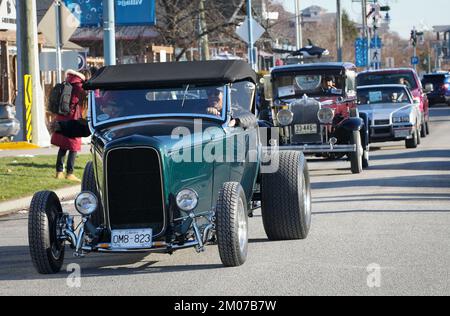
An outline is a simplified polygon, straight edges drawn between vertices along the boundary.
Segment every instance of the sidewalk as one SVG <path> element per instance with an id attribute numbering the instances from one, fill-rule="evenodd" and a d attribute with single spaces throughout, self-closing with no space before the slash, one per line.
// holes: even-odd
<path id="1" fill-rule="evenodd" d="M 48 148 L 40 148 L 25 150 L 0 150 L 0 158 L 9 157 L 15 157 L 25 155 L 40 156 L 38 155 L 47 156 L 56 156 L 58 152 L 59 148 L 57 147 L 50 147 Z M 82 148 L 81 152 L 78 154 L 89 154 L 90 152 L 90 146 L 88 145 L 83 145 Z"/>
<path id="2" fill-rule="evenodd" d="M 12 214 L 20 211 L 27 210 L 31 204 L 32 196 L 23 198 L 0 203 L 0 217 Z M 61 201 L 69 201 L 75 198 L 80 192 L 80 185 L 71 187 L 57 190 L 55 190 L 56 195 L 57 194 Z"/>

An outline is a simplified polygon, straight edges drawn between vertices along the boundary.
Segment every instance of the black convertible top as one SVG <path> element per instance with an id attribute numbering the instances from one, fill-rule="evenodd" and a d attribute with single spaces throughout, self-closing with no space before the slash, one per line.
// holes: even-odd
<path id="1" fill-rule="evenodd" d="M 257 77 L 250 65 L 243 61 L 232 60 L 231 61 L 180 62 L 166 63 L 136 64 L 102 67 L 84 86 L 85 90 L 104 89 L 120 89 L 157 88 L 176 87 L 188 84 L 209 85 L 219 85 L 249 80 L 255 84 L 257 81 Z"/>

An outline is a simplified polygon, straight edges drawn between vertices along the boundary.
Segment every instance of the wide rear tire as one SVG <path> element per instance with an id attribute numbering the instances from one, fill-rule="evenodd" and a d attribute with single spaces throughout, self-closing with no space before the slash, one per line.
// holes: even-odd
<path id="1" fill-rule="evenodd" d="M 35 194 L 32 200 L 29 212 L 29 221 L 28 225 L 29 245 L 30 253 L 33 264 L 39 274 L 54 274 L 59 273 L 63 265 L 65 253 L 65 245 L 64 241 L 59 241 L 57 237 L 57 226 L 62 214 L 62 208 L 59 200 L 54 192 L 44 191 Z"/>
<path id="2" fill-rule="evenodd" d="M 97 228 L 104 224 L 104 218 L 103 209 L 99 193 L 98 194 L 94 169 L 93 162 L 88 162 L 85 168 L 82 181 L 82 191 L 87 191 L 95 194 L 99 202 L 97 211 L 91 216 L 90 221 L 93 225 Z"/>
<path id="3" fill-rule="evenodd" d="M 264 227 L 267 235 L 270 240 L 291 240 L 306 239 L 310 231 L 312 214 L 311 201 L 311 189 L 309 173 L 306 160 L 302 153 L 295 151 L 284 151 L 275 154 L 276 156 L 272 157 L 272 164 L 275 160 L 279 163 L 279 167 L 276 172 L 262 174 L 261 192 L 262 202 L 262 215 Z"/>
<path id="4" fill-rule="evenodd" d="M 229 267 L 235 267 L 243 265 L 247 259 L 248 247 L 248 213 L 246 197 L 243 189 L 239 183 L 231 182 L 223 184 L 216 207 L 216 228 L 218 248 L 221 260 L 224 266 Z"/>

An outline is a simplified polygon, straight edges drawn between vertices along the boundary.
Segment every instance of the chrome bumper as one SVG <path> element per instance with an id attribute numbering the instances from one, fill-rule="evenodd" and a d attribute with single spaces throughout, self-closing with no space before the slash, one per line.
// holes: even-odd
<path id="1" fill-rule="evenodd" d="M 313 153 L 311 154 L 318 153 L 348 153 L 357 151 L 356 145 L 333 145 L 297 145 L 293 146 L 289 145 L 288 146 L 270 147 L 264 147 L 262 151 L 269 153 L 276 151 L 300 151 L 304 153 Z"/>

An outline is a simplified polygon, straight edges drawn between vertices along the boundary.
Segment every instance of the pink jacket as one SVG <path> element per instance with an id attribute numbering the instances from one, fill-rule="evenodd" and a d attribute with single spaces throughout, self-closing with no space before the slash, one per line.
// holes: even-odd
<path id="1" fill-rule="evenodd" d="M 85 76 L 82 74 L 72 70 L 68 70 L 66 73 L 66 82 L 70 83 L 73 87 L 71 101 L 71 111 L 69 115 L 65 116 L 57 115 L 56 120 L 61 121 L 77 120 L 82 118 L 82 106 L 84 98 L 86 98 L 87 95 L 82 86 L 85 80 Z M 61 149 L 70 151 L 75 152 L 81 151 L 81 138 L 68 138 L 58 133 L 54 133 L 52 136 L 51 143 L 56 146 L 60 147 Z"/>

